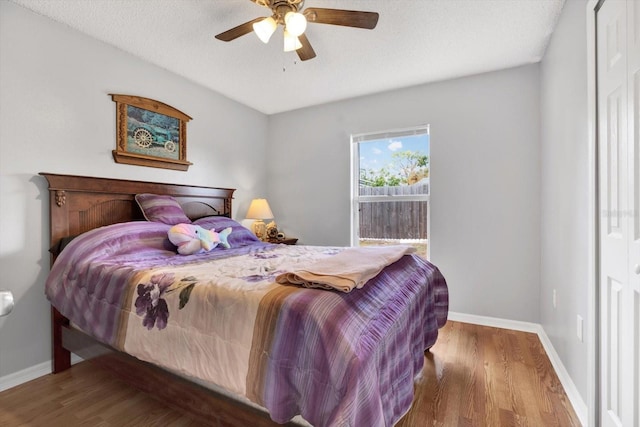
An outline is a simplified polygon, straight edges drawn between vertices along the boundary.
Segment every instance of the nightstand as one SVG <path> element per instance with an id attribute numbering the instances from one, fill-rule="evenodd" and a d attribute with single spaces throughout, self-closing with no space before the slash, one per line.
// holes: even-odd
<path id="1" fill-rule="evenodd" d="M 268 239 L 267 242 L 276 244 L 295 245 L 296 245 L 298 238 L 293 238 L 287 237 L 289 238 L 277 239 Z"/>

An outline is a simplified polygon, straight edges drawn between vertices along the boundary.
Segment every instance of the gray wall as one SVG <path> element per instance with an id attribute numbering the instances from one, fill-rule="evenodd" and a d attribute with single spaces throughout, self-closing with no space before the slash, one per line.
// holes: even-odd
<path id="1" fill-rule="evenodd" d="M 528 66 L 348 100 L 267 117 L 111 47 L 4 1 L 0 1 L 0 254 L 0 288 L 12 290 L 18 299 L 14 313 L 0 320 L 0 377 L 49 360 L 49 309 L 42 290 L 48 267 L 47 192 L 39 171 L 231 187 L 237 187 L 234 216 L 242 220 L 251 198 L 266 195 L 282 229 L 307 244 L 349 245 L 349 134 L 430 124 L 432 136 L 432 193 L 431 256 L 447 277 L 451 290 L 452 311 L 542 323 L 582 395 L 586 396 L 586 346 L 575 339 L 575 315 L 581 314 L 587 322 L 586 301 L 587 199 L 585 1 L 568 0 L 542 65 Z M 190 171 L 186 173 L 115 164 L 110 157 L 115 144 L 115 106 L 107 93 L 138 94 L 163 101 L 195 117 L 188 125 Z M 551 308 L 551 289 L 558 291 L 558 309 Z"/>
<path id="2" fill-rule="evenodd" d="M 0 1 L 0 288 L 12 290 L 17 301 L 13 314 L 0 319 L 0 377 L 50 360 L 49 306 L 44 296 L 44 280 L 49 269 L 48 240 L 48 195 L 44 178 L 37 175 L 41 171 L 70 174 L 219 186 L 237 188 L 234 212 L 244 214 L 252 197 L 266 193 L 264 157 L 266 152 L 267 116 L 104 44 L 6 1 Z M 115 164 L 110 153 L 115 147 L 115 105 L 108 93 L 140 95 L 165 102 L 193 117 L 188 126 L 188 159 L 194 163 L 188 172 Z"/>
<path id="3" fill-rule="evenodd" d="M 541 322 L 553 345 L 583 398 L 587 402 L 587 359 L 588 347 L 586 329 L 588 318 L 588 218 L 589 212 L 587 98 L 586 5 L 585 0 L 569 0 L 565 4 L 562 14 L 541 65 L 541 268 L 540 303 Z M 576 318 L 578 314 L 584 319 L 584 343 L 578 340 L 576 332 Z M 557 293 L 557 308 L 553 309 L 552 300 L 553 288 Z"/>
<path id="4" fill-rule="evenodd" d="M 457 312 L 534 322 L 539 322 L 540 213 L 539 66 L 535 64 L 527 66 L 358 98 L 271 116 L 269 123 L 268 198 L 279 223 L 286 233 L 299 237 L 302 243 L 318 245 L 348 245 L 350 241 L 350 134 L 394 129 L 430 123 L 431 136 L 430 177 L 432 188 L 430 233 L 431 259 L 443 271 L 450 287 L 450 309 Z"/>

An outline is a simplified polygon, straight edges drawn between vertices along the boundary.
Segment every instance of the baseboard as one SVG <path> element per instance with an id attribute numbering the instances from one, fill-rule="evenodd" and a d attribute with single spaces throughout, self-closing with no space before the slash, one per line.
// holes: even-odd
<path id="1" fill-rule="evenodd" d="M 449 312 L 448 318 L 449 320 L 480 325 L 528 332 L 537 334 L 563 387 L 568 398 L 574 409 L 579 420 L 583 426 L 588 426 L 588 408 L 584 400 L 578 391 L 574 383 L 541 324 L 490 317 L 453 312 Z"/>
<path id="2" fill-rule="evenodd" d="M 8 375 L 0 377 L 0 392 L 22 384 L 32 380 L 51 373 L 51 362 L 47 361 Z"/>
<path id="3" fill-rule="evenodd" d="M 11 388 L 38 378 L 45 375 L 51 374 L 52 370 L 52 365 L 51 361 L 47 361 L 11 374 L 1 377 L 0 378 L 0 392 L 7 390 Z M 72 353 L 71 358 L 71 363 L 74 364 L 84 360 Z"/>
<path id="4" fill-rule="evenodd" d="M 525 332 L 538 333 L 542 327 L 538 324 L 529 322 L 520 321 L 484 316 L 453 312 L 449 312 L 448 317 L 449 320 L 466 323 L 470 323 L 483 326 L 487 326 L 521 331 Z"/>
<path id="5" fill-rule="evenodd" d="M 580 421 L 583 426 L 588 426 L 588 406 L 580 394 L 560 358 L 543 328 L 539 325 L 540 329 L 538 335 L 544 348 L 569 399 Z"/>

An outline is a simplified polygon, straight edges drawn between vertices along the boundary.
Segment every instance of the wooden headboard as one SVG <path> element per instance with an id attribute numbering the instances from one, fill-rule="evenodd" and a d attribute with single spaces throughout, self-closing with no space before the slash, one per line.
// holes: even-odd
<path id="1" fill-rule="evenodd" d="M 62 238 L 79 234 L 95 228 L 116 223 L 137 220 L 145 220 L 134 198 L 136 194 L 147 193 L 170 195 L 176 198 L 189 218 L 193 219 L 214 215 L 231 217 L 233 189 L 125 180 L 44 173 L 40 173 L 49 182 L 50 215 L 50 244 L 54 245 Z"/>

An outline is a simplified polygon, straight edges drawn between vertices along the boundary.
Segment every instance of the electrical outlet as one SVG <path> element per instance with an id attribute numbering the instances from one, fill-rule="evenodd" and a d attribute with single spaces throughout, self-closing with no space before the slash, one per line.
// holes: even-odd
<path id="1" fill-rule="evenodd" d="M 552 296 L 552 300 L 553 308 L 556 309 L 557 307 L 557 294 L 556 289 L 553 289 Z"/>
<path id="2" fill-rule="evenodd" d="M 576 333 L 577 331 L 577 336 L 580 342 L 583 342 L 583 318 L 579 315 L 577 315 L 577 328 Z"/>

